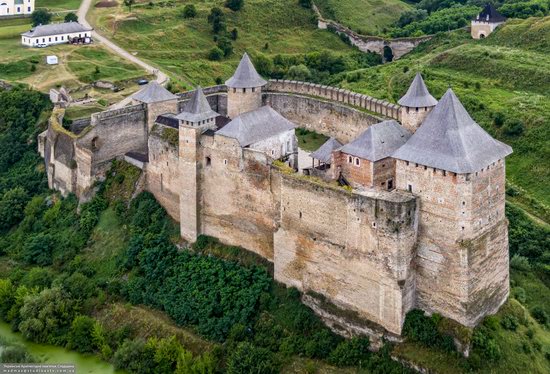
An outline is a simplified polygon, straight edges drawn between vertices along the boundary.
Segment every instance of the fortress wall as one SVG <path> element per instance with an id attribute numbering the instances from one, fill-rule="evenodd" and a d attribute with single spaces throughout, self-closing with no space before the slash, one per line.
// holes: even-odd
<path id="1" fill-rule="evenodd" d="M 360 316 L 375 322 L 393 333 L 400 333 L 405 313 L 413 306 L 411 292 L 414 288 L 414 275 L 409 271 L 415 239 L 416 213 L 416 199 L 410 195 L 398 193 L 380 193 L 369 196 L 353 194 L 345 190 L 326 187 L 306 180 L 282 174 L 281 179 L 281 224 L 275 235 L 275 276 L 277 280 L 306 292 L 311 291 L 321 294 L 339 307 L 356 311 Z"/>
<path id="2" fill-rule="evenodd" d="M 400 106 L 381 100 L 373 98 L 369 96 L 338 88 L 311 83 L 285 80 L 270 80 L 267 89 L 268 92 L 287 93 L 292 93 L 302 95 L 312 96 L 329 100 L 352 106 L 373 112 L 382 116 L 398 120 L 400 120 Z"/>
<path id="3" fill-rule="evenodd" d="M 80 145 L 93 151 L 93 160 L 94 164 L 99 164 L 113 159 L 131 151 L 145 152 L 147 148 L 147 113 L 145 104 L 139 104 L 118 109 L 101 112 L 92 115 L 91 123 L 92 127 L 91 131 L 77 141 Z"/>
<path id="4" fill-rule="evenodd" d="M 180 218 L 180 196 L 179 192 L 181 187 L 178 147 L 171 144 L 161 138 L 157 132 L 153 131 L 149 137 L 149 160 L 146 171 L 146 186 L 147 190 L 155 195 L 155 197 L 173 219 L 179 222 Z"/>
<path id="5" fill-rule="evenodd" d="M 380 122 L 380 119 L 367 113 L 339 104 L 305 96 L 298 96 L 294 94 L 278 93 L 268 93 L 264 95 L 264 104 L 270 105 L 283 116 L 301 127 L 329 136 L 337 138 L 340 141 L 346 143 L 354 139 L 371 125 Z"/>
<path id="6" fill-rule="evenodd" d="M 278 210 L 272 190 L 272 176 L 269 158 L 262 153 L 248 149 L 241 149 L 236 140 L 220 136 L 202 136 L 199 160 L 199 185 L 200 233 L 216 237 L 226 244 L 242 246 L 273 262 L 273 234 Z"/>

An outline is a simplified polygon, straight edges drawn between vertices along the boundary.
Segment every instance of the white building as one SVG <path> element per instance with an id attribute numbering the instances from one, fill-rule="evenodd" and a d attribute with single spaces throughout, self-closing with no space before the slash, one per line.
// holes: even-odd
<path id="1" fill-rule="evenodd" d="M 35 0 L 0 0 L 0 17 L 5 16 L 22 15 L 26 15 L 31 14 L 34 10 L 34 6 Z"/>
<path id="2" fill-rule="evenodd" d="M 39 46 L 46 46 L 67 43 L 86 43 L 84 44 L 91 43 L 92 29 L 83 26 L 77 22 L 67 22 L 64 23 L 41 25 L 35 27 L 29 31 L 21 34 L 21 41 L 24 46 L 34 47 Z"/>

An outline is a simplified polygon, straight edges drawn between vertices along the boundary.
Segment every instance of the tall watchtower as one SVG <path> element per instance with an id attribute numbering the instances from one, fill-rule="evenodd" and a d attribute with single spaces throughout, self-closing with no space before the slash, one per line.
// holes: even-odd
<path id="1" fill-rule="evenodd" d="M 262 78 L 257 72 L 250 59 L 247 53 L 244 54 L 234 74 L 226 83 L 228 90 L 228 117 L 232 119 L 243 113 L 257 109 L 262 106 L 262 87 L 266 85 L 267 81 Z"/>
<path id="2" fill-rule="evenodd" d="M 422 122 L 437 103 L 437 101 L 429 92 L 420 73 L 417 73 L 407 92 L 398 102 L 402 106 L 401 111 L 401 122 L 404 127 L 413 133 L 418 129 Z"/>
<path id="3" fill-rule="evenodd" d="M 417 306 L 427 311 L 437 312 L 468 326 L 474 326 L 486 315 L 496 312 L 509 295 L 508 241 L 507 222 L 505 215 L 505 159 L 512 151 L 510 147 L 494 139 L 471 118 L 453 91 L 449 89 L 415 133 L 393 156 L 396 160 L 397 189 L 408 190 L 420 198 L 420 214 L 416 263 L 416 276 Z"/>

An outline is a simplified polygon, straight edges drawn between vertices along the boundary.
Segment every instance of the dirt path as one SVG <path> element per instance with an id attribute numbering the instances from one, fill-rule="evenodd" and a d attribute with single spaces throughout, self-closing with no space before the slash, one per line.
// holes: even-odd
<path id="1" fill-rule="evenodd" d="M 109 49 L 121 57 L 145 69 L 147 72 L 156 76 L 156 80 L 159 84 L 163 84 L 167 83 L 169 79 L 167 75 L 162 72 L 158 69 L 146 63 L 109 40 L 94 30 L 92 34 L 94 42 L 100 42 Z M 92 27 L 86 19 L 87 12 L 92 4 L 92 0 L 83 0 L 77 13 L 78 19 L 81 24 L 87 27 L 92 28 Z M 113 108 L 119 108 L 127 105 L 132 100 L 129 96 L 120 102 L 114 105 Z"/>

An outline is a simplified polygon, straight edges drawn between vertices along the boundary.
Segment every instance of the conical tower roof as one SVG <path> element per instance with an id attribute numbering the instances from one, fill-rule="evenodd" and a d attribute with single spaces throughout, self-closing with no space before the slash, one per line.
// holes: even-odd
<path id="1" fill-rule="evenodd" d="M 393 154 L 394 158 L 457 173 L 470 173 L 478 171 L 496 161 L 503 158 L 512 153 L 511 147 L 493 138 L 472 119 L 453 91 L 449 89 L 416 132 L 406 143 Z"/>
<path id="2" fill-rule="evenodd" d="M 420 73 L 417 73 L 407 92 L 398 102 L 401 105 L 407 107 L 413 107 L 417 108 L 424 107 L 431 107 L 436 105 L 437 101 L 429 92 L 424 82 Z"/>
<path id="3" fill-rule="evenodd" d="M 257 72 L 249 57 L 247 53 L 245 52 L 234 74 L 230 79 L 226 81 L 226 85 L 231 88 L 245 88 L 260 87 L 266 85 L 267 83 Z"/>
<path id="4" fill-rule="evenodd" d="M 502 16 L 496 9 L 492 4 L 488 3 L 489 4 L 486 4 L 483 10 L 477 16 L 474 20 L 481 21 L 497 23 L 506 21 L 506 17 Z"/>
<path id="5" fill-rule="evenodd" d="M 177 99 L 177 96 L 173 94 L 161 85 L 155 81 L 148 83 L 144 88 L 136 93 L 132 97 L 133 99 L 141 102 L 146 103 L 160 102 L 175 99 Z"/>
<path id="6" fill-rule="evenodd" d="M 187 121 L 196 122 L 217 117 L 219 114 L 212 110 L 204 93 L 200 85 L 194 92 L 190 100 L 186 102 L 184 108 L 182 112 L 175 117 L 179 119 Z"/>

